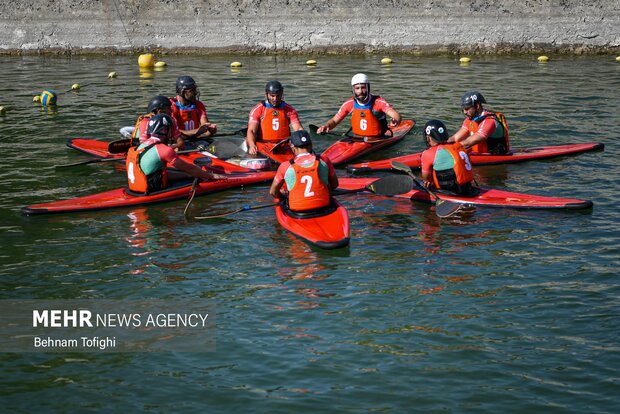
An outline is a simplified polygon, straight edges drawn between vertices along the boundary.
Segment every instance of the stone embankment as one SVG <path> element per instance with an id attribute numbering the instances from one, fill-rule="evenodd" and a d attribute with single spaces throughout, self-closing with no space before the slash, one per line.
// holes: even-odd
<path id="1" fill-rule="evenodd" d="M 174 53 L 193 52 L 242 52 L 257 53 L 304 52 L 348 52 L 398 51 L 426 53 L 525 53 L 532 52 L 615 53 L 620 51 L 620 2 L 616 0 L 344 0 L 225 0 L 0 0 L 0 53 L 74 53 L 164 50 Z"/>

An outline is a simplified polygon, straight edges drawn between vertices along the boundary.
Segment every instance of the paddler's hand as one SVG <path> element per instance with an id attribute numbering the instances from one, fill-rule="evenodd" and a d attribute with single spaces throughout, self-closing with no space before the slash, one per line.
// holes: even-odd
<path id="1" fill-rule="evenodd" d="M 318 128 L 317 129 L 317 134 L 321 134 L 322 135 L 327 133 L 331 131 L 330 130 L 329 126 L 325 125 L 323 125 Z"/>
<path id="2" fill-rule="evenodd" d="M 210 132 L 211 136 L 215 135 L 217 132 L 217 124 L 213 123 L 207 123 L 208 132 Z"/>
<path id="3" fill-rule="evenodd" d="M 255 156 L 257 155 L 258 151 L 258 149 L 256 145 L 254 144 L 250 144 L 248 147 L 247 153 L 250 155 Z"/>
<path id="4" fill-rule="evenodd" d="M 392 118 L 390 122 L 390 127 L 393 128 L 399 125 L 401 121 L 401 119 L 399 118 Z"/>

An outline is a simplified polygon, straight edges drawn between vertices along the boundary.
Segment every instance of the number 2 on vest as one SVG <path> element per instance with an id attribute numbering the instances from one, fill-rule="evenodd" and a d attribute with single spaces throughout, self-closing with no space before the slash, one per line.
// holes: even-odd
<path id="1" fill-rule="evenodd" d="M 304 192 L 304 197 L 311 197 L 315 195 L 316 194 L 312 191 L 312 186 L 313 182 L 312 177 L 306 175 L 301 177 L 300 181 L 302 184 L 306 184 L 306 186 Z"/>

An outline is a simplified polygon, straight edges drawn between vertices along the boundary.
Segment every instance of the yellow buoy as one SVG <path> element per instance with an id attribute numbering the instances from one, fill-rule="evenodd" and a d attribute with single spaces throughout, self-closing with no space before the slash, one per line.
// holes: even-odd
<path id="1" fill-rule="evenodd" d="M 471 61 L 472 60 L 468 57 L 461 57 L 459 60 L 460 63 L 470 63 Z"/>
<path id="2" fill-rule="evenodd" d="M 317 61 L 312 59 L 306 61 L 306 65 L 312 66 L 317 65 Z"/>
<path id="3" fill-rule="evenodd" d="M 155 67 L 160 68 L 165 67 L 167 66 L 166 62 L 162 61 L 159 61 L 155 63 Z"/>
<path id="4" fill-rule="evenodd" d="M 384 64 L 389 64 L 393 63 L 392 59 L 388 57 L 385 57 L 381 59 L 381 63 Z"/>
<path id="5" fill-rule="evenodd" d="M 110 79 L 118 77 L 117 76 L 116 72 L 111 72 L 108 74 L 108 78 Z"/>
<path id="6" fill-rule="evenodd" d="M 77 83 L 76 83 L 71 86 L 71 90 L 72 90 L 76 91 L 80 89 L 82 87 Z"/>
<path id="7" fill-rule="evenodd" d="M 152 54 L 148 53 L 150 54 L 143 54 L 139 56 L 138 61 L 139 66 L 144 68 L 153 67 L 155 63 L 155 58 Z"/>
<path id="8" fill-rule="evenodd" d="M 537 58 L 538 62 L 544 63 L 548 61 L 549 59 L 549 57 L 544 55 L 542 55 Z"/>
<path id="9" fill-rule="evenodd" d="M 242 67 L 242 63 L 237 61 L 230 63 L 230 67 L 235 68 Z"/>
<path id="10" fill-rule="evenodd" d="M 620 61 L 620 56 L 617 56 L 615 60 L 618 61 Z"/>
<path id="11" fill-rule="evenodd" d="M 0 116 L 5 116 L 6 112 L 6 108 L 4 106 L 0 106 Z"/>
<path id="12" fill-rule="evenodd" d="M 36 103 L 40 103 L 41 101 L 41 96 L 39 95 L 35 95 L 37 96 L 34 96 L 32 101 Z"/>

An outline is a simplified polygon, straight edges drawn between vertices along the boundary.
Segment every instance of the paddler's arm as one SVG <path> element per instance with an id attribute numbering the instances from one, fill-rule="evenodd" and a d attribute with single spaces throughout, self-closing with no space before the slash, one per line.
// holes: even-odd
<path id="1" fill-rule="evenodd" d="M 170 164 L 174 167 L 196 178 L 198 178 L 204 181 L 209 181 L 219 179 L 226 179 L 226 176 L 218 174 L 216 174 L 206 171 L 194 164 L 191 164 L 179 158 L 177 158 Z"/>
<path id="2" fill-rule="evenodd" d="M 246 142 L 248 149 L 248 154 L 253 156 L 257 155 L 258 152 L 256 144 L 259 124 L 254 122 L 249 122 L 248 125 L 246 137 Z"/>
<path id="3" fill-rule="evenodd" d="M 401 116 L 395 109 L 391 108 L 386 111 L 386 113 L 391 119 L 389 126 L 393 128 L 399 125 L 401 121 Z"/>
<path id="4" fill-rule="evenodd" d="M 447 142 L 452 143 L 456 142 L 460 142 L 462 141 L 469 136 L 469 130 L 465 127 L 461 127 L 458 131 L 448 138 Z"/>
<path id="5" fill-rule="evenodd" d="M 282 195 L 281 190 L 282 186 L 283 188 L 284 180 L 279 181 L 275 179 L 274 180 L 271 185 L 269 192 L 270 196 L 274 197 L 272 198 L 280 199 L 284 198 L 283 193 Z"/>
<path id="6" fill-rule="evenodd" d="M 340 119 L 335 116 L 332 118 L 323 125 L 318 128 L 317 131 L 318 134 L 324 134 L 329 132 L 335 128 L 341 121 L 341 119 Z"/>

